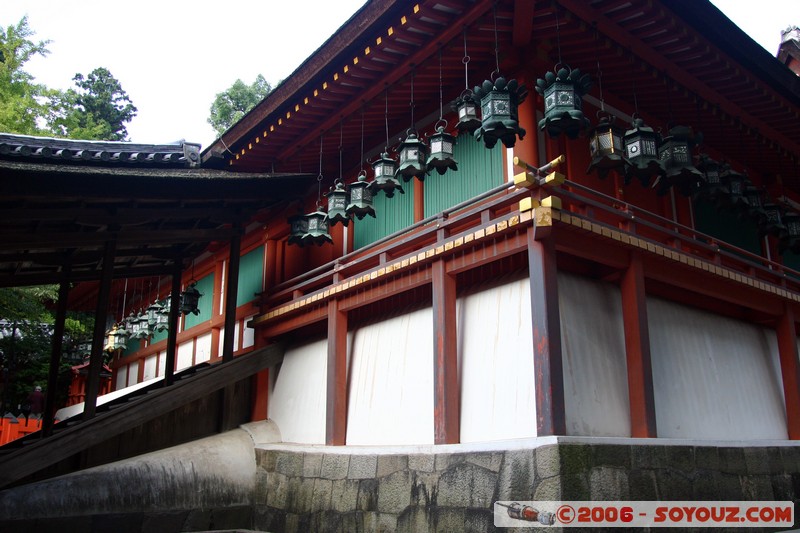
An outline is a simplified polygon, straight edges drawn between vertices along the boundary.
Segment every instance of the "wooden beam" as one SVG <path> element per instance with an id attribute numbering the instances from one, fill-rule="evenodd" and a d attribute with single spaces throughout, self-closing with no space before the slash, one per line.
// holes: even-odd
<path id="1" fill-rule="evenodd" d="M 182 261 L 177 261 L 173 267 L 170 300 L 170 310 L 168 320 L 168 330 L 165 367 L 165 378 L 164 382 L 165 386 L 169 386 L 173 383 L 176 357 L 179 315 L 179 309 L 181 289 Z"/>
<path id="2" fill-rule="evenodd" d="M 783 313 L 779 319 L 777 330 L 777 336 L 786 410 L 788 438 L 792 440 L 800 439 L 800 367 L 798 363 L 798 355 L 795 316 L 791 307 L 785 304 Z"/>
<path id="3" fill-rule="evenodd" d="M 347 345 L 348 315 L 346 311 L 341 311 L 337 300 L 333 299 L 328 302 L 327 312 L 328 316 L 327 375 L 326 402 L 326 445 L 346 445 L 347 409 Z"/>
<path id="4" fill-rule="evenodd" d="M 59 288 L 54 327 L 51 343 L 51 353 L 43 417 L 42 435 L 46 437 L 51 434 L 54 422 L 55 404 L 55 399 L 62 352 L 65 324 L 70 283 L 70 262 L 68 258 L 63 267 L 62 277 Z"/>
<path id="5" fill-rule="evenodd" d="M 532 35 L 535 0 L 515 0 L 514 5 L 512 40 L 515 47 L 523 47 L 530 44 Z"/>
<path id="6" fill-rule="evenodd" d="M 533 340 L 537 426 L 537 436 L 566 435 L 563 374 L 555 244 L 553 238 L 536 239 L 536 227 L 527 229 Z"/>
<path id="7" fill-rule="evenodd" d="M 115 248 L 115 241 L 111 240 L 105 244 L 102 275 L 97 301 L 89 369 L 88 373 L 84 406 L 84 419 L 88 420 L 95 415 L 97 397 L 99 393 L 100 377 L 103 361 L 103 354 L 106 322 L 108 314 L 108 308 L 110 296 Z"/>
<path id="8" fill-rule="evenodd" d="M 226 362 L 233 360 L 233 351 L 235 331 L 237 294 L 238 288 L 241 240 L 241 227 L 236 223 L 236 230 L 230 241 L 230 245 L 227 282 L 225 299 L 225 327 L 224 331 L 222 360 Z"/>
<path id="9" fill-rule="evenodd" d="M 631 438 L 657 438 L 657 429 L 650 347 L 643 265 L 639 254 L 632 253 L 629 267 L 625 270 L 621 284 L 622 305 L 626 352 L 628 387 L 631 424 Z"/>
<path id="10" fill-rule="evenodd" d="M 432 283 L 434 350 L 434 434 L 435 444 L 455 444 L 460 442 L 460 421 L 457 346 L 456 297 L 456 277 L 447 274 L 447 268 L 444 260 L 437 260 L 432 265 Z"/>

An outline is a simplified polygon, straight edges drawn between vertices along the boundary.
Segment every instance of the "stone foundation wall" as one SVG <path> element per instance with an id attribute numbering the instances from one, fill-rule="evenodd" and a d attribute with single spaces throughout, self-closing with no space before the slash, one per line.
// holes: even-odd
<path id="1" fill-rule="evenodd" d="M 290 446 L 276 446 L 255 450 L 258 467 L 254 508 L 254 528 L 277 533 L 391 531 L 414 533 L 427 532 L 494 532 L 492 506 L 495 500 L 794 500 L 800 497 L 800 447 L 727 447 L 647 444 L 643 445 L 560 443 L 540 446 L 533 449 L 459 452 L 369 454 L 364 450 L 349 454 L 334 448 L 291 450 Z"/>

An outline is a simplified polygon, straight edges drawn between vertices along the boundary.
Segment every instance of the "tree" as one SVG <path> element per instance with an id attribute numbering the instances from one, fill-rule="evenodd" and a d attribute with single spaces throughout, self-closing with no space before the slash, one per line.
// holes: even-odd
<path id="1" fill-rule="evenodd" d="M 50 119 L 51 125 L 57 135 L 71 138 L 119 141 L 127 140 L 128 133 L 125 125 L 136 116 L 137 110 L 117 79 L 106 69 L 101 67 L 95 69 L 85 77 L 79 73 L 73 77 L 77 89 L 70 89 L 54 98 Z"/>
<path id="2" fill-rule="evenodd" d="M 15 25 L 10 25 L 4 29 L 0 26 L 0 131 L 33 135 L 43 133 L 42 126 L 47 113 L 48 98 L 52 93 L 44 86 L 33 82 L 33 77 L 22 68 L 31 59 L 37 55 L 46 56 L 49 52 L 47 48 L 49 41 L 35 42 L 29 39 L 35 34 L 28 26 L 28 20 L 26 15 Z"/>
<path id="3" fill-rule="evenodd" d="M 232 86 L 217 95 L 211 106 L 208 120 L 219 136 L 239 120 L 272 91 L 272 87 L 260 73 L 251 85 L 247 85 L 238 78 Z"/>

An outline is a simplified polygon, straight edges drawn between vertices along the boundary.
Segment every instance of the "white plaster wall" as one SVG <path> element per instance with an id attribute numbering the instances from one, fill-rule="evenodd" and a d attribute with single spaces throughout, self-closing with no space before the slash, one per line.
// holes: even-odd
<path id="1" fill-rule="evenodd" d="M 129 365 L 128 370 L 128 380 L 127 385 L 129 386 L 138 383 L 139 362 L 135 361 Z"/>
<path id="2" fill-rule="evenodd" d="M 742 322 L 655 298 L 648 298 L 648 307 L 656 412 L 659 437 L 734 440 L 757 439 L 788 439 L 776 339 L 774 330 Z"/>
<path id="3" fill-rule="evenodd" d="M 166 351 L 162 352 L 159 352 L 158 357 L 158 371 L 157 376 L 165 376 L 166 372 L 165 373 L 166 363 Z"/>
<path id="4" fill-rule="evenodd" d="M 176 371 L 182 370 L 192 365 L 192 359 L 194 348 L 193 340 L 190 340 L 178 346 L 176 360 Z"/>
<path id="5" fill-rule="evenodd" d="M 620 290 L 617 286 L 565 273 L 559 273 L 558 278 L 566 421 L 567 435 L 586 436 L 612 436 L 629 437 L 631 433 L 625 343 Z"/>
<path id="6" fill-rule="evenodd" d="M 211 331 L 205 334 L 197 337 L 195 351 L 195 365 L 204 362 L 209 361 L 211 356 L 211 344 L 212 338 Z"/>
<path id="7" fill-rule="evenodd" d="M 461 403 L 460 442 L 475 442 L 536 436 L 535 386 L 529 280 L 524 278 L 457 299 L 457 318 L 459 365 L 461 380 L 460 399 Z"/>
<path id="8" fill-rule="evenodd" d="M 157 364 L 157 355 L 152 355 L 145 359 L 143 380 L 145 381 L 156 378 Z"/>
<path id="9" fill-rule="evenodd" d="M 246 317 L 243 321 L 245 328 L 243 334 L 242 348 L 246 348 L 250 347 L 254 345 L 255 335 L 255 330 L 251 327 L 245 326 L 252 320 L 254 316 L 249 316 L 251 317 Z"/>
<path id="10" fill-rule="evenodd" d="M 347 444 L 375 445 L 380 444 L 433 444 L 433 329 L 431 308 L 425 308 L 353 330 L 349 386 Z"/>
<path id="11" fill-rule="evenodd" d="M 127 365 L 118 367 L 116 377 L 115 390 L 121 390 L 127 386 L 128 366 Z"/>
<path id="12" fill-rule="evenodd" d="M 274 383 L 274 387 L 268 403 L 268 417 L 277 424 L 284 442 L 312 444 L 325 444 L 327 342 L 327 338 L 308 343 L 292 346 L 287 349 Z"/>

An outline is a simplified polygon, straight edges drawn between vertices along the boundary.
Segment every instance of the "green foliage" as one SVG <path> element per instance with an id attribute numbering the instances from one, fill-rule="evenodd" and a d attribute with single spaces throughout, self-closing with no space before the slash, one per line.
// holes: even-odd
<path id="1" fill-rule="evenodd" d="M 51 124 L 56 134 L 70 138 L 121 141 L 127 140 L 128 133 L 125 124 L 136 116 L 137 110 L 117 79 L 106 69 L 101 67 L 95 69 L 85 77 L 81 74 L 76 74 L 73 79 L 77 89 L 70 89 L 54 97 L 51 115 Z"/>
<path id="2" fill-rule="evenodd" d="M 31 59 L 38 55 L 44 56 L 49 53 L 47 46 L 49 41 L 35 42 L 29 39 L 36 33 L 29 28 L 27 17 L 23 17 L 16 25 L 10 25 L 5 29 L 0 26 L 0 131 L 14 133 L 34 135 L 43 133 L 40 123 L 47 117 L 47 102 L 51 92 L 42 85 L 34 83 L 33 77 L 22 68 Z"/>
<path id="3" fill-rule="evenodd" d="M 208 120 L 219 136 L 239 120 L 272 91 L 272 87 L 260 73 L 251 85 L 247 85 L 238 78 L 231 87 L 217 95 L 210 109 L 210 115 Z"/>

